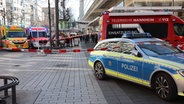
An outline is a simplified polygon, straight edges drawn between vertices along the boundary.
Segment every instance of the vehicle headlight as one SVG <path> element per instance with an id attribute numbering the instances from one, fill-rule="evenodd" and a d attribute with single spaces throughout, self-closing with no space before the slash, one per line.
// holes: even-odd
<path id="1" fill-rule="evenodd" d="M 184 78 L 184 70 L 179 70 L 179 72 L 178 70 L 179 74 L 183 76 Z"/>

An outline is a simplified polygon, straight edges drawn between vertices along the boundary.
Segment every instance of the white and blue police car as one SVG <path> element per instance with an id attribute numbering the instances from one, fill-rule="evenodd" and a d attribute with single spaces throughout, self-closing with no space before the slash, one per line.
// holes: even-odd
<path id="1" fill-rule="evenodd" d="M 177 49 L 172 46 L 166 42 L 157 38 L 152 38 L 150 34 L 146 33 L 138 33 L 136 34 L 123 34 L 122 38 L 118 38 L 106 39 L 101 41 L 94 47 L 94 51 L 90 53 L 88 61 L 89 65 L 94 69 L 95 76 L 100 80 L 105 79 L 108 75 L 124 79 L 133 82 L 153 88 L 159 97 L 164 100 L 172 100 L 176 99 L 178 95 L 184 96 L 184 53 Z"/>

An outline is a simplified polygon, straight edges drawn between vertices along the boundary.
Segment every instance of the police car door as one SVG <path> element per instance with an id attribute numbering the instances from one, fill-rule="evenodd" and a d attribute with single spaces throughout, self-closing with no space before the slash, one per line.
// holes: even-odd
<path id="1" fill-rule="evenodd" d="M 118 74 L 117 69 L 117 55 L 115 51 L 114 52 L 115 47 L 114 49 L 115 45 L 116 47 L 117 41 L 113 41 L 109 42 L 105 43 L 105 45 L 106 43 L 105 48 L 107 48 L 103 53 L 103 57 L 102 55 L 103 59 L 103 62 L 105 69 L 106 74 L 113 76 L 117 76 L 117 72 Z M 105 47 L 100 47 L 103 48 Z"/>
<path id="2" fill-rule="evenodd" d="M 131 54 L 133 53 L 130 51 L 135 50 L 135 48 L 133 44 L 129 42 L 121 42 L 119 43 L 121 47 L 121 54 L 118 59 L 117 62 L 118 60 L 118 77 L 131 81 L 138 83 L 142 83 L 142 69 L 143 63 L 141 60 L 140 62 L 141 58 L 142 57 L 137 57 Z"/>

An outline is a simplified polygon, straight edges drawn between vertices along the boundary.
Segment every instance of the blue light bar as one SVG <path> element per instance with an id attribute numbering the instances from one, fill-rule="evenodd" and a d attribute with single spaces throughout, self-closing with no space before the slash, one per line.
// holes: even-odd
<path id="1" fill-rule="evenodd" d="M 151 34 L 149 33 L 126 33 L 122 35 L 122 38 L 152 38 Z"/>
<path id="2" fill-rule="evenodd" d="M 10 28 L 9 24 L 7 27 L 8 28 Z"/>

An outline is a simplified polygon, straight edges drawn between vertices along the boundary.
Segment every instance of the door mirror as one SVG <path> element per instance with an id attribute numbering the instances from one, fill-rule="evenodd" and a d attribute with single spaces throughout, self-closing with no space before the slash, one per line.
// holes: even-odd
<path id="1" fill-rule="evenodd" d="M 131 53 L 133 55 L 138 57 L 142 57 L 142 54 L 136 50 L 132 50 Z"/>

